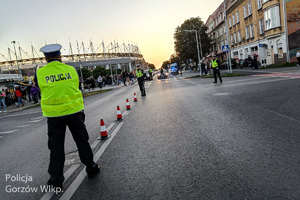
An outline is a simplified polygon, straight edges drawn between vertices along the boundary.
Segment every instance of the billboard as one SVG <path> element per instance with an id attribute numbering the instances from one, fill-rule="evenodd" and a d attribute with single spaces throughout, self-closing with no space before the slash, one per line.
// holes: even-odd
<path id="1" fill-rule="evenodd" d="M 289 44 L 289 52 L 290 62 L 297 62 L 296 53 L 299 49 L 300 51 L 300 0 L 285 0 L 286 2 L 286 10 L 287 28 L 287 32 Z"/>

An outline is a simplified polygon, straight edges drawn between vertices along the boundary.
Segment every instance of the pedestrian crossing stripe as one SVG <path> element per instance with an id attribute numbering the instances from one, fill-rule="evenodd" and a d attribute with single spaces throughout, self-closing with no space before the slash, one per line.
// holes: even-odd
<path id="1" fill-rule="evenodd" d="M 253 76 L 257 76 L 272 77 L 280 77 L 295 78 L 300 78 L 300 74 L 288 73 L 273 73 L 271 74 L 266 74 L 252 75 Z"/>

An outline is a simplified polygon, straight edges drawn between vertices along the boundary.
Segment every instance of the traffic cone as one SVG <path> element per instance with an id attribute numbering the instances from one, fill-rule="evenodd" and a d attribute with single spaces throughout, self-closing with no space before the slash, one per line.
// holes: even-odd
<path id="1" fill-rule="evenodd" d="M 130 105 L 128 99 L 126 101 L 126 108 L 127 110 L 131 110 Z"/>
<path id="2" fill-rule="evenodd" d="M 110 136 L 109 137 L 104 123 L 103 119 L 101 119 L 100 122 L 100 138 L 98 139 L 103 140 L 105 140 L 109 138 Z"/>
<path id="3" fill-rule="evenodd" d="M 134 102 L 138 101 L 137 100 L 136 93 L 134 93 Z"/>
<path id="4" fill-rule="evenodd" d="M 122 120 L 122 116 L 119 106 L 117 106 L 117 120 Z"/>

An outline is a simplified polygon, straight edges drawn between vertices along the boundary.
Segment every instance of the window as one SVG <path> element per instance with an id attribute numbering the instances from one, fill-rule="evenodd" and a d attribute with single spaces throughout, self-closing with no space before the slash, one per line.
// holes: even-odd
<path id="1" fill-rule="evenodd" d="M 257 7 L 258 10 L 262 8 L 262 4 L 261 0 L 257 0 L 257 5 L 258 9 Z"/>
<path id="2" fill-rule="evenodd" d="M 263 18 L 259 19 L 259 22 L 260 34 L 263 34 L 264 32 L 264 25 Z"/>
<path id="3" fill-rule="evenodd" d="M 217 30 L 216 32 L 216 38 L 218 38 L 219 37 L 218 32 Z"/>
<path id="4" fill-rule="evenodd" d="M 264 12 L 265 26 L 265 30 L 269 30 L 273 28 L 280 27 L 280 19 L 279 10 L 279 6 L 275 6 L 277 7 L 273 7 L 269 9 Z"/>
<path id="5" fill-rule="evenodd" d="M 221 36 L 223 33 L 222 26 L 219 30 L 219 35 Z"/>
<path id="6" fill-rule="evenodd" d="M 238 41 L 240 44 L 241 40 L 241 30 L 239 30 L 238 33 Z"/>
<path id="7" fill-rule="evenodd" d="M 248 3 L 248 15 L 250 16 L 252 13 L 251 1 L 249 2 Z"/>
<path id="8" fill-rule="evenodd" d="M 248 27 L 250 27 L 250 38 L 253 38 L 254 37 L 253 24 L 252 24 Z"/>
<path id="9" fill-rule="evenodd" d="M 249 33 L 248 26 L 246 26 L 245 29 L 246 39 L 249 39 Z"/>
<path id="10" fill-rule="evenodd" d="M 235 15 L 233 13 L 232 18 L 232 23 L 234 27 L 235 24 Z"/>
<path id="11" fill-rule="evenodd" d="M 220 44 L 218 44 L 217 49 L 219 52 L 220 48 Z"/>
<path id="12" fill-rule="evenodd" d="M 225 39 L 225 45 L 228 45 L 227 39 Z"/>
<path id="13" fill-rule="evenodd" d="M 239 13 L 240 12 L 236 11 L 236 22 L 239 23 Z"/>
<path id="14" fill-rule="evenodd" d="M 219 23 L 220 23 L 222 18 L 221 19 L 221 14 L 219 14 L 219 18 L 217 19 L 219 19 Z"/>
<path id="15" fill-rule="evenodd" d="M 237 43 L 237 36 L 235 32 L 234 34 L 234 41 L 236 45 Z"/>
<path id="16" fill-rule="evenodd" d="M 263 3 L 265 3 L 269 1 L 270 0 L 263 0 Z"/>
<path id="17" fill-rule="evenodd" d="M 226 32 L 226 26 L 224 24 L 223 28 L 224 30 L 224 35 Z"/>
<path id="18" fill-rule="evenodd" d="M 232 34 L 230 35 L 231 45 L 233 45 L 233 35 Z"/>
<path id="19" fill-rule="evenodd" d="M 231 17 L 229 17 L 229 26 L 231 29 Z"/>
<path id="20" fill-rule="evenodd" d="M 244 13 L 244 17 L 245 19 L 248 15 L 247 14 L 247 6 L 245 5 L 243 7 Z"/>

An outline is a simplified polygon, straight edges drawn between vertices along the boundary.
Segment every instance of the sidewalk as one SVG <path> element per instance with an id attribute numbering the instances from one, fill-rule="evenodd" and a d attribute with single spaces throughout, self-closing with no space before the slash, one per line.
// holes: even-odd
<path id="1" fill-rule="evenodd" d="M 2 114 L 18 111 L 28 108 L 32 107 L 36 107 L 39 106 L 40 108 L 40 104 L 37 105 L 38 104 L 34 104 L 31 102 L 24 102 L 23 100 L 24 106 L 17 107 L 15 104 L 11 104 L 11 106 L 6 105 L 7 108 L 7 112 L 0 112 L 0 117 L 1 115 Z M 96 87 L 93 91 L 92 89 L 88 90 L 89 89 L 84 89 L 84 92 L 87 93 L 101 90 L 110 89 L 114 89 L 124 87 L 129 87 L 132 85 L 128 86 L 124 86 L 124 85 L 122 82 L 120 85 L 114 86 L 106 86 L 101 88 L 103 89 L 101 89 L 98 87 Z M 137 84 L 137 81 L 136 80 L 134 85 L 131 86 L 133 86 Z M 40 103 L 40 99 L 39 102 Z"/>

